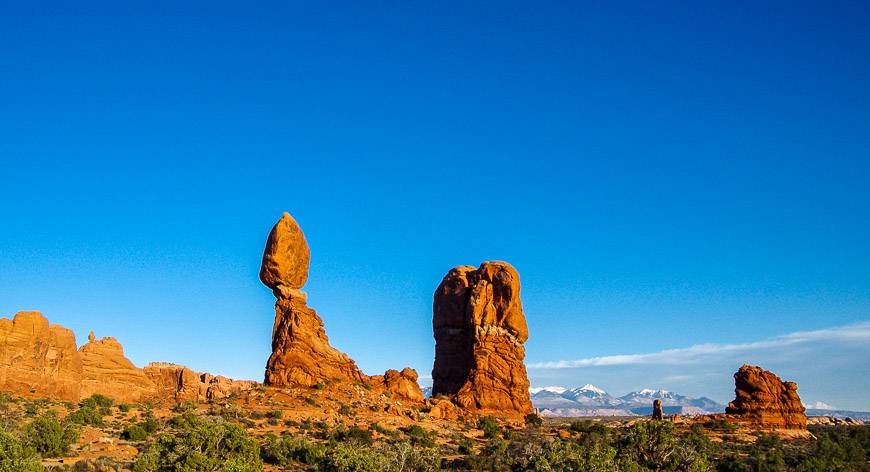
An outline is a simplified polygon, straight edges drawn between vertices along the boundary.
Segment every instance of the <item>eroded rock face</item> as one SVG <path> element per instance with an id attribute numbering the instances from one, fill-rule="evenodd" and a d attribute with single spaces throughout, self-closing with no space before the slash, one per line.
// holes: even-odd
<path id="1" fill-rule="evenodd" d="M 265 384 L 273 386 L 314 386 L 325 381 L 338 379 L 362 382 L 366 379 L 353 360 L 330 345 L 321 319 L 314 310 L 305 305 L 305 298 L 301 296 L 290 298 L 279 298 L 276 303 L 276 316 L 273 330 L 272 353 L 267 362 Z"/>
<path id="2" fill-rule="evenodd" d="M 294 289 L 299 290 L 307 281 L 310 258 L 310 253 L 307 243 L 299 225 L 289 214 L 285 212 L 270 232 L 264 251 L 260 272 L 260 278 L 263 283 L 274 291 L 278 299 L 282 296 L 289 298 L 289 294 L 284 292 Z"/>
<path id="3" fill-rule="evenodd" d="M 81 396 L 86 397 L 98 393 L 127 402 L 139 402 L 154 396 L 154 386 L 145 373 L 124 356 L 123 348 L 117 340 L 111 337 L 107 337 L 97 340 L 92 331 L 89 336 L 89 342 L 83 346 L 79 350 L 83 368 L 81 380 Z"/>
<path id="4" fill-rule="evenodd" d="M 383 376 L 373 376 L 368 378 L 373 387 L 378 387 L 389 393 L 390 397 L 418 402 L 423 402 L 425 398 L 417 381 L 418 377 L 417 372 L 413 369 L 405 367 L 401 372 L 393 369 L 387 370 Z"/>
<path id="5" fill-rule="evenodd" d="M 262 282 L 272 289 L 277 299 L 275 307 L 276 313 L 272 336 L 272 353 L 267 362 L 264 384 L 275 386 L 313 386 L 325 381 L 340 379 L 362 382 L 366 379 L 353 360 L 330 345 L 321 319 L 313 309 L 306 306 L 306 294 L 300 290 L 307 279 L 310 254 L 304 236 L 299 226 L 288 213 L 284 213 L 270 233 L 264 253 L 260 276 Z"/>
<path id="6" fill-rule="evenodd" d="M 92 332 L 89 336 L 89 342 L 76 351 L 75 334 L 70 330 L 50 323 L 38 312 L 19 312 L 12 320 L 0 318 L 0 390 L 18 395 L 57 399 L 75 402 L 97 393 L 113 398 L 117 402 L 204 400 L 225 396 L 237 391 L 254 387 L 257 383 L 249 381 L 238 381 L 193 372 L 186 368 L 169 364 L 152 364 L 143 369 L 137 368 L 124 354 L 122 345 L 111 336 L 97 340 Z"/>
<path id="7" fill-rule="evenodd" d="M 806 430 L 807 420 L 804 407 L 797 393 L 797 384 L 793 382 L 784 382 L 773 373 L 756 366 L 743 365 L 734 375 L 736 398 L 726 407 L 726 414 L 733 415 L 740 421 L 761 429 L 792 430 Z"/>
<path id="8" fill-rule="evenodd" d="M 75 335 L 71 330 L 57 325 L 49 325 L 48 320 L 36 311 L 17 313 L 12 320 L 0 318 L 0 389 L 20 395 L 56 398 L 68 401 L 79 401 L 81 388 L 80 381 L 83 369 L 81 358 L 76 349 Z"/>
<path id="9" fill-rule="evenodd" d="M 460 406 L 473 411 L 500 416 L 519 417 L 533 411 L 528 389 L 529 383 L 524 363 L 524 343 L 529 336 L 520 298 L 520 282 L 518 273 L 510 264 L 503 262 L 486 262 L 476 269 L 470 266 L 459 266 L 448 272 L 435 292 L 433 304 L 433 326 L 436 343 L 436 356 L 433 371 L 433 395 L 448 395 Z"/>

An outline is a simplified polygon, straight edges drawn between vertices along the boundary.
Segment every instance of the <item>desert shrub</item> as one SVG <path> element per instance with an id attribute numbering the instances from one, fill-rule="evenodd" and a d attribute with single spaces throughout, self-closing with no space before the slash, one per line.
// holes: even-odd
<path id="1" fill-rule="evenodd" d="M 156 433 L 160 426 L 158 421 L 150 413 L 145 416 L 144 420 L 139 423 L 139 425 L 147 434 L 151 434 Z"/>
<path id="2" fill-rule="evenodd" d="M 117 406 L 120 412 L 126 413 L 130 411 L 131 409 L 131 405 L 129 404 L 121 404 Z"/>
<path id="3" fill-rule="evenodd" d="M 735 431 L 739 428 L 734 424 L 722 418 L 717 418 L 704 423 L 703 426 L 708 429 L 721 432 L 730 433 Z"/>
<path id="4" fill-rule="evenodd" d="M 311 397 L 304 397 L 304 401 L 308 404 L 315 407 L 319 406 L 318 402 L 313 398 Z"/>
<path id="5" fill-rule="evenodd" d="M 249 418 L 253 420 L 260 420 L 266 417 L 266 413 L 258 411 L 251 411 L 249 414 Z"/>
<path id="6" fill-rule="evenodd" d="M 47 414 L 35 419 L 25 426 L 21 433 L 22 442 L 25 447 L 32 449 L 44 457 L 59 457 L 68 450 L 70 445 L 78 440 L 80 432 L 78 425 L 70 422 L 60 423 L 55 415 Z"/>
<path id="7" fill-rule="evenodd" d="M 274 410 L 269 412 L 268 412 L 267 416 L 270 418 L 275 419 L 282 419 L 283 417 L 283 411 L 279 410 Z"/>
<path id="8" fill-rule="evenodd" d="M 527 427 L 539 427 L 543 425 L 543 419 L 535 413 L 530 413 L 524 416 L 524 422 Z"/>
<path id="9" fill-rule="evenodd" d="M 196 410 L 196 404 L 191 401 L 184 401 L 186 402 L 177 403 L 171 407 L 171 411 L 181 414 L 182 413 L 192 412 Z"/>
<path id="10" fill-rule="evenodd" d="M 401 429 L 405 434 L 412 445 L 417 446 L 430 447 L 434 447 L 436 443 L 436 433 L 428 431 L 416 424 L 413 424 Z"/>
<path id="11" fill-rule="evenodd" d="M 133 467 L 135 472 L 190 471 L 226 471 L 241 472 L 262 471 L 259 445 L 239 426 L 225 422 L 217 417 L 202 418 L 191 416 L 180 422 L 179 430 L 160 434 L 154 442 L 143 452 L 138 455 Z"/>
<path id="12" fill-rule="evenodd" d="M 89 459 L 76 462 L 71 469 L 72 472 L 93 472 L 116 471 L 126 470 L 123 465 L 119 464 L 116 460 L 108 457 L 101 457 L 97 459 Z"/>
<path id="13" fill-rule="evenodd" d="M 44 469 L 35 456 L 34 449 L 25 447 L 20 441 L 10 434 L 0 431 L 0 472 L 42 472 Z"/>
<path id="14" fill-rule="evenodd" d="M 384 459 L 383 470 L 401 472 L 407 471 L 424 472 L 434 472 L 441 469 L 442 458 L 434 447 L 422 447 L 406 442 L 398 442 L 400 443 L 388 444 L 382 448 L 382 452 Z"/>
<path id="15" fill-rule="evenodd" d="M 94 406 L 88 405 L 84 405 L 80 408 L 67 416 L 67 421 L 81 425 L 100 426 L 103 424 L 103 413 Z"/>
<path id="16" fill-rule="evenodd" d="M 673 423 L 658 421 L 645 421 L 636 424 L 627 429 L 620 439 L 619 455 L 621 460 L 627 463 L 632 463 L 655 470 L 672 470 L 701 471 L 710 470 L 710 463 L 705 453 L 698 448 L 700 438 L 694 438 L 687 440 L 679 437 L 676 433 L 676 429 Z"/>
<path id="17" fill-rule="evenodd" d="M 479 419 L 477 427 L 482 430 L 485 438 L 490 439 L 499 437 L 501 433 L 501 429 L 497 421 L 492 417 L 488 416 L 484 416 Z"/>
<path id="18" fill-rule="evenodd" d="M 261 452 L 263 458 L 267 463 L 275 464 L 288 469 L 296 468 L 297 464 L 315 465 L 319 464 L 324 458 L 326 454 L 326 446 L 315 443 L 305 438 L 293 436 L 283 436 L 279 438 L 273 435 L 268 435 L 262 447 Z"/>
<path id="19" fill-rule="evenodd" d="M 338 428 L 332 432 L 331 437 L 333 440 L 341 442 L 355 442 L 366 445 L 371 446 L 372 442 L 372 432 L 369 430 L 360 428 L 356 426 L 353 426 L 349 428 Z"/>
<path id="20" fill-rule="evenodd" d="M 109 409 L 115 402 L 110 398 L 101 394 L 95 394 L 81 401 L 81 407 L 89 407 L 102 410 L 104 411 Z"/>
<path id="21" fill-rule="evenodd" d="M 353 410 L 352 407 L 346 404 L 342 404 L 337 412 L 341 415 L 345 416 L 349 416 L 353 414 Z"/>
<path id="22" fill-rule="evenodd" d="M 125 427 L 121 434 L 121 438 L 126 440 L 133 441 L 142 441 L 148 438 L 148 433 L 145 429 L 138 425 L 133 425 Z"/>
<path id="23" fill-rule="evenodd" d="M 368 446 L 355 442 L 339 442 L 331 444 L 319 466 L 319 470 L 334 472 L 378 472 L 383 470 L 386 462 L 386 457 L 377 450 Z"/>
<path id="24" fill-rule="evenodd" d="M 394 437 L 398 435 L 398 431 L 388 429 L 378 423 L 373 423 L 370 425 L 370 429 L 388 437 Z"/>

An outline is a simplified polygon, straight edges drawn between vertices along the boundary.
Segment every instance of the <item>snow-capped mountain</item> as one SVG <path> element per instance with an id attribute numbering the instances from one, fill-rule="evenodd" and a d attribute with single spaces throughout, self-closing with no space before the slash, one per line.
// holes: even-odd
<path id="1" fill-rule="evenodd" d="M 724 406 L 705 397 L 693 398 L 664 390 L 644 389 L 627 394 L 621 397 L 614 397 L 601 388 L 589 384 L 576 388 L 569 388 L 558 386 L 542 387 L 530 389 L 532 403 L 546 416 L 626 416 L 647 415 L 651 413 L 653 400 L 662 400 L 664 411 L 669 414 L 682 414 L 686 415 L 711 413 L 724 411 Z"/>

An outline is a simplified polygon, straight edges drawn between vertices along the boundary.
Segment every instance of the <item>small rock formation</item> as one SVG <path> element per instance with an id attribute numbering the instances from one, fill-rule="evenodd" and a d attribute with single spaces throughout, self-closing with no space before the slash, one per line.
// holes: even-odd
<path id="1" fill-rule="evenodd" d="M 232 394 L 251 389 L 256 386 L 256 382 L 232 380 L 222 376 L 216 376 L 206 373 L 198 373 L 184 366 L 169 363 L 155 362 L 147 365 L 143 370 L 145 375 L 150 379 L 160 398 L 173 398 L 176 402 L 214 400 L 224 398 Z"/>
<path id="2" fill-rule="evenodd" d="M 274 386 L 313 386 L 323 381 L 340 379 L 364 382 L 367 378 L 358 368 L 353 360 L 330 345 L 321 319 L 314 310 L 306 306 L 307 295 L 300 290 L 307 279 L 310 254 L 303 234 L 298 224 L 288 213 L 284 213 L 271 231 L 265 249 L 260 274 L 261 281 L 272 290 L 277 299 L 275 307 L 276 313 L 272 336 L 272 353 L 267 362 L 264 384 Z"/>
<path id="3" fill-rule="evenodd" d="M 743 365 L 734 375 L 736 398 L 726 407 L 726 414 L 733 415 L 741 422 L 760 429 L 787 430 L 806 430 L 807 420 L 804 407 L 797 393 L 797 385 L 793 382 L 784 382 L 774 374 L 756 366 Z"/>
<path id="4" fill-rule="evenodd" d="M 525 352 L 523 344 L 529 336 L 520 298 L 520 282 L 518 273 L 510 264 L 503 262 L 484 262 L 479 268 L 460 266 L 449 271 L 435 292 L 433 304 L 433 326 L 436 343 L 432 395 L 447 395 L 460 406 L 472 411 L 499 416 L 519 418 L 533 410 L 529 394 L 529 383 L 524 363 Z"/>
<path id="5" fill-rule="evenodd" d="M 383 376 L 375 376 L 369 377 L 370 384 L 381 388 L 390 394 L 391 398 L 395 398 L 408 400 L 416 402 L 423 402 L 425 398 L 418 383 L 418 374 L 414 369 L 408 368 L 404 368 L 401 372 L 393 369 L 387 370 Z"/>
<path id="6" fill-rule="evenodd" d="M 653 402 L 652 419 L 655 420 L 663 420 L 662 400 L 656 398 Z"/>
<path id="7" fill-rule="evenodd" d="M 69 329 L 49 323 L 39 312 L 19 312 L 12 320 L 0 318 L 0 390 L 22 396 L 50 398 L 74 402 L 97 393 L 113 398 L 116 402 L 138 402 L 146 400 L 204 400 L 221 397 L 243 390 L 253 388 L 257 383 L 250 381 L 234 381 L 227 378 L 195 373 L 186 368 L 169 364 L 152 364 L 143 369 L 138 368 L 124 356 L 122 345 L 112 337 L 97 339 L 93 332 L 88 335 L 89 342 L 76 351 L 75 334 Z"/>

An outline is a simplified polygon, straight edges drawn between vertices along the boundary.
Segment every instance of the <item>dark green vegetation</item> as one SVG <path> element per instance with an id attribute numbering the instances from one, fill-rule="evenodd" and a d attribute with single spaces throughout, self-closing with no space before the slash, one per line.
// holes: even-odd
<path id="1" fill-rule="evenodd" d="M 366 425 L 341 413 L 330 422 L 314 419 L 287 419 L 281 410 L 246 411 L 235 404 L 213 405 L 206 410 L 187 404 L 159 414 L 149 405 L 113 405 L 106 397 L 91 397 L 78 404 L 0 397 L 0 472 L 70 471 L 110 471 L 131 470 L 135 472 L 196 471 L 258 472 L 275 470 L 400 472 L 449 470 L 466 471 L 654 471 L 775 472 L 870 471 L 870 426 L 815 426 L 810 429 L 817 439 L 784 441 L 770 435 L 740 436 L 734 426 L 723 421 L 687 427 L 665 422 L 642 421 L 613 428 L 592 420 L 560 424 L 528 416 L 522 428 L 509 427 L 490 417 L 458 422 L 450 429 L 436 432 L 419 423 L 398 428 L 376 423 Z M 57 459 L 77 456 L 87 444 L 78 437 L 87 428 L 95 428 L 118 443 L 139 452 L 135 459 L 105 457 L 73 464 L 76 459 Z"/>

